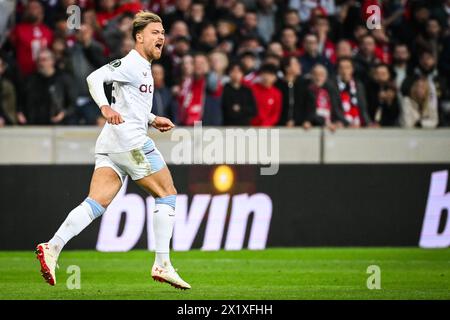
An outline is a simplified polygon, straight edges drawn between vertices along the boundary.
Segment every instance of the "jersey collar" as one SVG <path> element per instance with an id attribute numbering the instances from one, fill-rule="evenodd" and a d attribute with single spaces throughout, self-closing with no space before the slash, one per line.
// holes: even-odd
<path id="1" fill-rule="evenodd" d="M 134 55 L 140 62 L 142 64 L 146 67 L 151 68 L 151 63 L 142 56 L 136 51 L 138 50 L 132 49 L 130 52 L 130 54 Z"/>

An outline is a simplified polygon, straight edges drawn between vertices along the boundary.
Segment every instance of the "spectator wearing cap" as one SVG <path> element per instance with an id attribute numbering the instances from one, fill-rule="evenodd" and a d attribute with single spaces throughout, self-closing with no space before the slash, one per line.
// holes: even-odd
<path id="1" fill-rule="evenodd" d="M 277 81 L 276 86 L 282 94 L 282 110 L 279 123 L 280 126 L 284 126 L 291 127 L 302 124 L 304 119 L 304 111 L 305 85 L 304 79 L 301 77 L 302 73 L 301 66 L 297 58 L 292 56 L 281 59 L 281 68 L 283 73 L 283 77 Z"/>
<path id="2" fill-rule="evenodd" d="M 303 126 L 306 130 L 314 126 L 320 126 L 329 128 L 330 130 L 334 130 L 338 127 L 348 124 L 348 122 L 345 118 L 339 107 L 339 97 L 337 91 L 328 83 L 328 72 L 325 66 L 318 64 L 311 69 L 311 81 L 307 88 L 307 91 L 305 101 L 305 121 L 303 122 Z"/>
<path id="3" fill-rule="evenodd" d="M 282 104 L 282 96 L 280 90 L 274 86 L 277 79 L 277 68 L 269 64 L 261 67 L 259 71 L 259 81 L 255 83 L 251 86 L 252 91 L 255 98 L 257 110 L 257 114 L 251 121 L 252 126 L 260 126 L 269 127 L 277 125 L 281 116 Z"/>
<path id="4" fill-rule="evenodd" d="M 50 46 L 53 40 L 53 32 L 43 23 L 44 17 L 44 11 L 40 1 L 32 0 L 27 3 L 24 14 L 21 21 L 15 26 L 11 32 L 10 41 L 15 50 L 18 66 L 22 76 L 28 76 L 36 70 L 36 66 L 35 59 L 39 51 Z"/>
<path id="5" fill-rule="evenodd" d="M 327 58 L 320 54 L 319 49 L 318 37 L 314 34 L 309 34 L 304 37 L 303 44 L 304 53 L 300 58 L 300 62 L 302 66 L 303 73 L 308 74 L 311 70 L 314 65 L 319 64 L 326 66 L 327 70 L 331 70 L 331 63 Z"/>
<path id="6" fill-rule="evenodd" d="M 252 90 L 242 84 L 244 74 L 241 65 L 237 63 L 233 63 L 229 68 L 228 73 L 230 80 L 224 87 L 221 104 L 222 106 L 223 118 L 225 126 L 248 126 L 251 124 L 251 120 L 257 113 L 256 105 Z"/>

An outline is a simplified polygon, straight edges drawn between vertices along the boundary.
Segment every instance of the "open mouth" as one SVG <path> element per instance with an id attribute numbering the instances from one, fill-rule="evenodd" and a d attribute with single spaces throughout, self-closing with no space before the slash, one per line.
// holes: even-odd
<path id="1" fill-rule="evenodd" d="M 159 50 L 161 50 L 163 45 L 162 43 L 158 43 L 154 46 Z"/>

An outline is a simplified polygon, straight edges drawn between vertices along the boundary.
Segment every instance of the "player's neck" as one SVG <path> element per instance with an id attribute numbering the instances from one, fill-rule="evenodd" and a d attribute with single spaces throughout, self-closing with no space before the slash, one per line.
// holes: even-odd
<path id="1" fill-rule="evenodd" d="M 137 46 L 133 49 L 135 50 L 146 60 L 151 64 L 153 59 L 146 55 L 144 50 L 143 49 L 143 48 Z"/>

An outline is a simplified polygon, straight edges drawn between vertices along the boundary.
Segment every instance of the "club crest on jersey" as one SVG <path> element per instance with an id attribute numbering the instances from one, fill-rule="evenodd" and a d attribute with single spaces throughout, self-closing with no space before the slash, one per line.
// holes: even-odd
<path id="1" fill-rule="evenodd" d="M 121 61 L 120 59 L 116 59 L 116 60 L 110 62 L 109 65 L 110 65 L 115 68 L 119 67 L 121 65 Z"/>
<path id="2" fill-rule="evenodd" d="M 152 85 L 141 84 L 139 87 L 139 90 L 144 93 L 152 93 Z"/>

